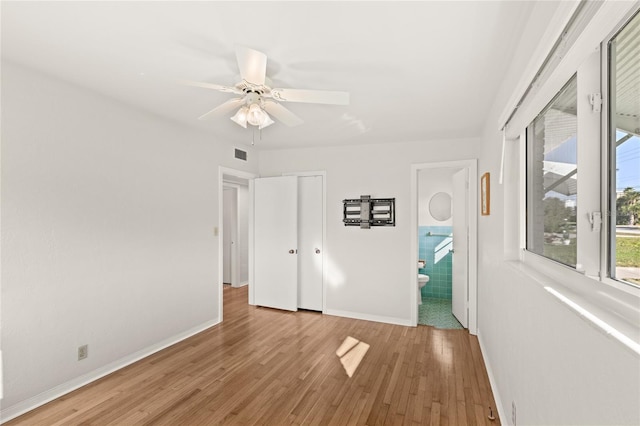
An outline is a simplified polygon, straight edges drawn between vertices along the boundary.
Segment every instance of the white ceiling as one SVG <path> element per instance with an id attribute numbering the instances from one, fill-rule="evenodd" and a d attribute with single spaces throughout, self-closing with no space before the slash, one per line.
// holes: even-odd
<path id="1" fill-rule="evenodd" d="M 233 47 L 237 44 L 265 52 L 268 57 L 267 74 L 273 81 L 273 87 L 348 91 L 351 95 L 350 106 L 336 106 L 289 103 L 284 105 L 306 122 L 292 129 L 278 123 L 264 130 L 257 147 L 267 149 L 287 147 L 380 143 L 480 136 L 495 94 L 502 81 L 533 3 L 522 1 L 323 2 L 2 2 L 2 55 L 5 59 L 31 67 L 170 119 L 203 129 L 215 139 L 250 145 L 252 129 L 243 129 L 225 117 L 201 122 L 197 118 L 234 95 L 176 84 L 180 78 L 234 86 L 240 80 Z"/>

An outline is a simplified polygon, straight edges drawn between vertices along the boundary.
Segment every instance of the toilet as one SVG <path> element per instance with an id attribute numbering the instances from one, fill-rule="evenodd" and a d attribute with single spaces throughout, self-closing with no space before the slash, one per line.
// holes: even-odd
<path id="1" fill-rule="evenodd" d="M 428 283 L 430 279 L 428 275 L 419 273 L 418 276 L 418 305 L 422 304 L 422 302 L 421 289 Z M 419 269 L 424 268 L 426 262 L 422 260 L 418 260 L 418 267 Z"/>

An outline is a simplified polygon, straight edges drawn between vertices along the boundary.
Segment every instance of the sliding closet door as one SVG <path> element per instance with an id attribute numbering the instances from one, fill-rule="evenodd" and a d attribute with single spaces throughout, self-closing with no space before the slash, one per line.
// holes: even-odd
<path id="1" fill-rule="evenodd" d="M 293 176 L 259 178 L 254 180 L 254 300 L 256 305 L 294 311 L 298 308 L 298 292 L 297 281 L 298 275 L 297 242 L 298 234 L 297 211 L 298 207 L 297 192 L 297 177 Z"/>
<path id="2" fill-rule="evenodd" d="M 298 234 L 299 282 L 298 307 L 304 309 L 322 311 L 323 305 L 323 258 L 324 254 L 323 245 L 323 176 L 300 176 L 298 183 Z"/>

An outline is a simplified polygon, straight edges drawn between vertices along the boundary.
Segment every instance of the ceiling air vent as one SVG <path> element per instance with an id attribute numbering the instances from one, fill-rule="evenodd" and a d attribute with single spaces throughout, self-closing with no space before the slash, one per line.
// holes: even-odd
<path id="1" fill-rule="evenodd" d="M 239 149 L 235 149 L 235 158 L 238 159 L 245 161 L 247 161 L 247 152 Z"/>

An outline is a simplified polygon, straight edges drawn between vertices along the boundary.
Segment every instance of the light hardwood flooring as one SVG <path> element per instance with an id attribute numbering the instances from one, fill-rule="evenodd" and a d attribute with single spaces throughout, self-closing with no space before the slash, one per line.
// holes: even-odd
<path id="1" fill-rule="evenodd" d="M 500 424 L 488 419 L 489 406 L 497 418 L 493 397 L 477 340 L 465 330 L 441 330 L 425 326 L 415 328 L 342 318 L 303 311 L 292 313 L 247 305 L 247 287 L 237 289 L 224 287 L 224 319 L 222 323 L 13 420 L 5 425 L 170 425 L 259 424 L 274 425 L 297 424 L 335 425 L 368 424 L 432 424 L 453 425 Z M 348 377 L 335 352 L 348 335 L 371 345 L 352 378 Z"/>

